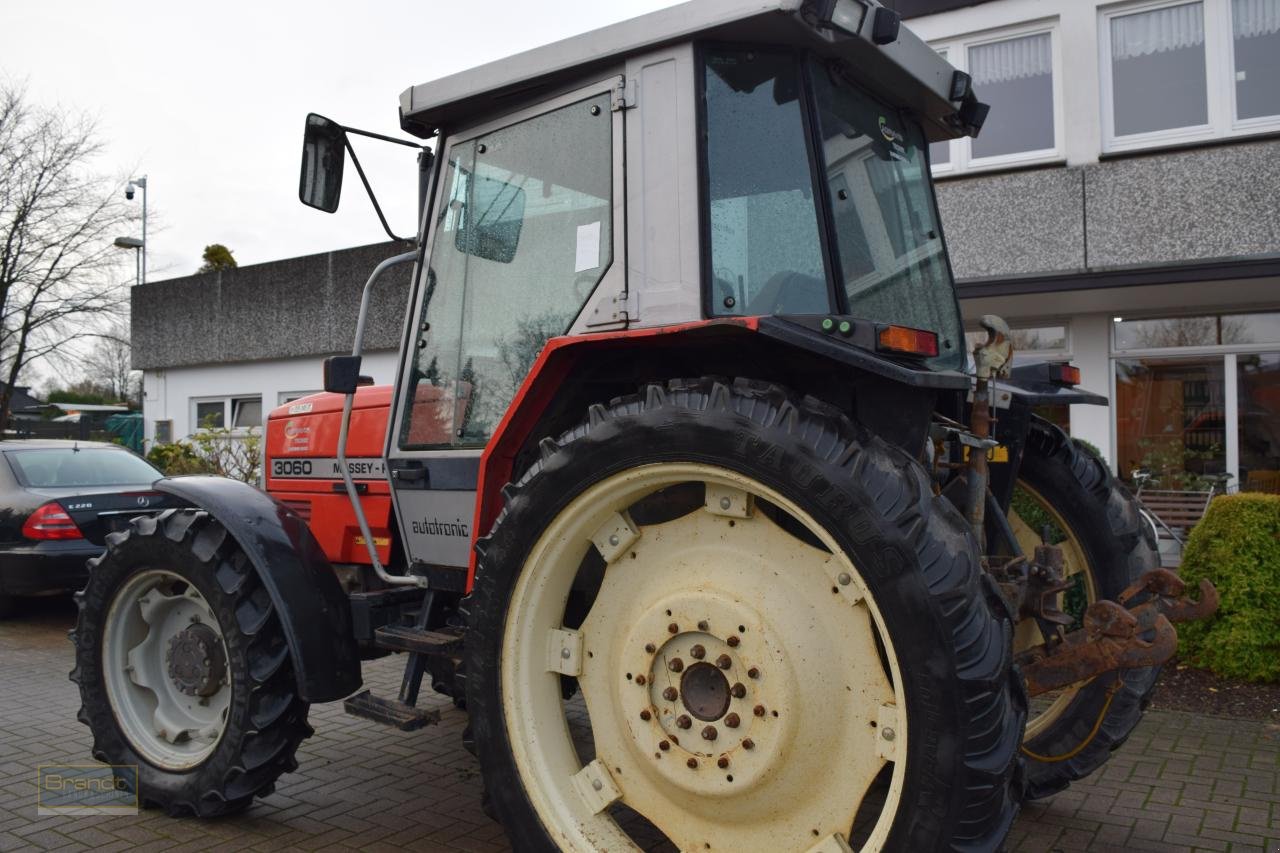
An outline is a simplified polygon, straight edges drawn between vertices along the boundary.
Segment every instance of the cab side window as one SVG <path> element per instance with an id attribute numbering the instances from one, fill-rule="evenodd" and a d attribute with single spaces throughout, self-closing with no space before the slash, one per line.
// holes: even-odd
<path id="1" fill-rule="evenodd" d="M 496 427 L 547 339 L 565 333 L 613 261 L 613 141 L 609 94 L 603 93 L 452 146 L 442 177 L 445 189 L 436 218 L 431 257 L 422 291 L 426 303 L 419 328 L 400 441 L 402 448 L 483 445 Z"/>

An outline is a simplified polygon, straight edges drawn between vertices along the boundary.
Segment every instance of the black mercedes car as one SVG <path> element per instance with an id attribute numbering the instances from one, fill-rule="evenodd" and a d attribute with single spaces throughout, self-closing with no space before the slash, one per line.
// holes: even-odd
<path id="1" fill-rule="evenodd" d="M 105 443 L 45 440 L 0 440 L 0 618 L 15 608 L 15 597 L 69 591 L 83 588 L 87 575 L 86 561 L 104 551 L 106 534 L 127 526 L 131 518 L 142 514 L 157 513 L 171 504 L 173 499 L 149 488 L 164 474 L 127 448 Z"/>

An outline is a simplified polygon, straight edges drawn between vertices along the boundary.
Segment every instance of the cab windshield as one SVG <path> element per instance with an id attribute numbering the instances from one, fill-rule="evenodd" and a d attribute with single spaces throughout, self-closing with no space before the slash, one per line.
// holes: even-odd
<path id="1" fill-rule="evenodd" d="M 706 169 L 713 314 L 733 315 L 846 313 L 863 319 L 931 330 L 938 334 L 940 354 L 930 365 L 939 369 L 963 366 L 963 333 L 928 176 L 927 143 L 918 124 L 859 90 L 835 68 L 791 54 L 716 48 L 705 53 Z"/>

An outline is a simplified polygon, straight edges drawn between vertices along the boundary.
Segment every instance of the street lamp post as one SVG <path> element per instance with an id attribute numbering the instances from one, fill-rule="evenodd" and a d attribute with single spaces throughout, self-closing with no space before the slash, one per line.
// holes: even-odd
<path id="1" fill-rule="evenodd" d="M 130 180 L 125 190 L 126 198 L 132 200 L 137 188 L 142 189 L 142 204 L 143 210 L 141 247 L 141 269 L 139 280 L 142 285 L 146 283 L 147 260 L 146 239 L 147 217 L 147 175 Z"/>
<path id="2" fill-rule="evenodd" d="M 135 284 L 140 283 L 141 279 L 140 250 L 144 250 L 145 244 L 145 240 L 131 237 L 119 237 L 114 240 L 114 245 L 119 248 L 126 249 L 133 249 L 135 252 Z"/>

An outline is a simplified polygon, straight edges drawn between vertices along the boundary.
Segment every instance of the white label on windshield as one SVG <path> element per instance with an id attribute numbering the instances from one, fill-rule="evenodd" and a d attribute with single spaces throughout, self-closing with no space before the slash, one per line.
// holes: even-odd
<path id="1" fill-rule="evenodd" d="M 601 222 L 598 221 L 578 226 L 576 240 L 575 273 L 597 268 L 600 264 L 600 244 Z"/>

